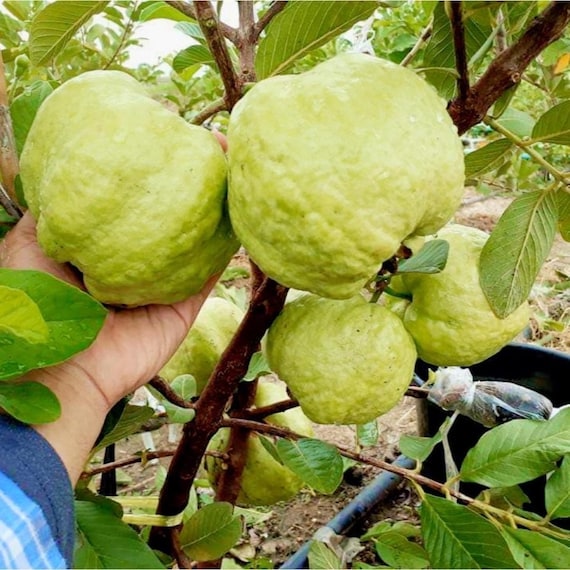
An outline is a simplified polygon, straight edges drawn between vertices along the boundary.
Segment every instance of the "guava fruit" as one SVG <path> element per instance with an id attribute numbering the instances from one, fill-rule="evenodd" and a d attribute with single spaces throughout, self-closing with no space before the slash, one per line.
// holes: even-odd
<path id="1" fill-rule="evenodd" d="M 241 481 L 241 490 L 237 501 L 239 505 L 252 506 L 272 505 L 277 502 L 289 500 L 299 492 L 303 485 L 303 481 L 286 467 L 274 459 L 270 453 L 264 448 L 257 435 L 252 432 L 249 436 L 247 444 L 247 458 Z M 267 422 L 289 429 L 307 437 L 313 437 L 312 424 L 298 407 L 266 418 Z M 272 382 L 261 378 L 258 384 L 255 402 L 256 407 L 263 407 L 288 398 L 285 385 L 281 382 Z M 223 428 L 218 431 L 209 444 L 209 450 L 226 451 L 230 433 L 229 428 Z M 220 458 L 206 457 L 206 464 L 209 480 L 215 489 L 218 478 L 223 465 Z"/>
<path id="2" fill-rule="evenodd" d="M 135 79 L 120 71 L 90 71 L 68 81 L 58 88 L 43 102 L 32 125 L 21 156 L 21 175 L 26 202 L 37 221 L 38 240 L 45 253 L 59 262 L 69 262 L 82 271 L 86 287 L 93 296 L 105 303 L 127 306 L 177 302 L 200 290 L 209 277 L 222 270 L 238 247 L 226 213 L 227 164 L 223 151 L 213 135 L 205 129 L 190 125 L 155 101 Z"/>
<path id="3" fill-rule="evenodd" d="M 416 350 L 412 339 L 397 316 L 384 307 L 369 303 L 359 296 L 346 300 L 333 300 L 307 294 L 287 304 L 269 329 L 266 345 L 266 355 L 272 370 L 285 382 L 305 413 L 313 422 L 323 424 L 364 424 L 389 411 L 398 403 L 412 379 L 416 355 Z"/>
<path id="4" fill-rule="evenodd" d="M 482 361 L 496 353 L 526 327 L 529 317 L 529 306 L 526 302 L 504 319 L 498 318 L 493 312 L 481 288 L 479 281 L 479 257 L 488 235 L 480 230 L 458 224 L 452 224 L 439 231 L 435 237 L 449 241 L 449 251 L 447 263 L 442 272 L 435 274 L 409 273 L 400 276 L 402 286 L 413 298 L 402 312 L 404 325 L 415 341 L 419 357 L 427 363 L 438 366 L 468 366 Z"/>
<path id="5" fill-rule="evenodd" d="M 413 234 L 427 235 L 435 232 L 449 220 L 458 206 L 463 192 L 464 174 L 463 147 L 443 102 L 432 87 L 410 70 L 373 56 L 352 53 L 339 55 L 300 75 L 283 75 L 264 79 L 250 89 L 232 110 L 228 130 L 229 154 L 229 210 L 233 228 L 250 255 L 266 274 L 284 285 L 332 298 L 348 298 L 357 294 L 365 283 L 398 248 L 403 240 Z"/>
<path id="6" fill-rule="evenodd" d="M 172 381 L 178 376 L 184 374 L 190 374 L 195 377 L 198 394 L 202 391 L 214 369 L 237 329 L 244 314 L 242 310 L 233 303 L 224 299 L 210 296 L 204 303 L 195 321 L 183 342 L 159 374 L 168 381 Z"/>

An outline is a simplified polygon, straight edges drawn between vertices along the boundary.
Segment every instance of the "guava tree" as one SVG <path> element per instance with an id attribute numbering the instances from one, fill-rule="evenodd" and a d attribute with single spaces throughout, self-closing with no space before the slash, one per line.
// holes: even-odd
<path id="1" fill-rule="evenodd" d="M 126 70 L 192 124 L 226 128 L 234 108 L 256 83 L 282 74 L 299 74 L 347 50 L 369 53 L 415 71 L 438 91 L 459 134 L 484 127 L 489 142 L 465 157 L 465 172 L 473 186 L 516 180 L 516 196 L 480 252 L 480 285 L 496 318 L 507 319 L 527 298 L 558 231 L 566 241 L 570 235 L 569 173 L 564 170 L 570 141 L 569 4 L 562 2 L 437 2 L 307 1 L 239 2 L 237 26 L 221 20 L 219 6 L 203 0 L 191 3 L 174 1 L 4 2 L 0 20 L 3 66 L 0 87 L 2 145 L 0 154 L 2 231 L 9 229 L 26 208 L 17 164 L 38 109 L 50 94 L 69 79 L 92 69 Z M 243 502 L 251 449 L 272 459 L 276 479 L 288 478 L 292 488 L 304 483 L 319 492 L 333 493 L 342 480 L 343 457 L 395 473 L 410 481 L 421 498 L 421 546 L 409 540 L 419 529 L 379 527 L 369 533 L 386 564 L 395 567 L 564 567 L 570 564 L 570 535 L 555 522 L 569 515 L 569 415 L 564 412 L 546 423 L 526 420 L 493 429 L 447 482 L 433 481 L 418 472 L 313 438 L 301 423 L 278 422 L 276 414 L 297 409 L 298 401 L 282 393 L 264 397 L 261 379 L 269 370 L 260 347 L 265 333 L 282 311 L 289 288 L 270 278 L 252 261 L 248 299 L 237 290 L 219 285 L 218 295 L 244 305 L 240 324 L 230 325 L 228 338 L 215 350 L 209 376 L 198 396 L 195 378 L 165 372 L 148 383 L 166 409 L 167 421 L 184 424 L 182 434 L 155 504 L 118 497 L 113 501 L 94 496 L 89 484 L 98 473 L 109 474 L 121 465 L 149 460 L 164 454 L 145 452 L 127 461 L 87 467 L 77 491 L 77 567 L 118 567 L 123 549 L 129 548 L 131 567 L 163 567 L 175 560 L 180 567 L 215 566 L 242 535 L 241 514 L 232 505 Z M 38 384 L 14 382 L 29 370 L 63 361 L 88 346 L 102 325 L 106 309 L 92 298 L 44 274 L 22 276 L 18 271 L 0 270 L 3 307 L 0 324 L 5 341 L 0 348 L 0 393 L 3 409 L 22 421 L 36 424 L 54 420 L 59 412 L 57 399 Z M 169 80 L 151 65 L 128 70 L 127 55 L 137 25 L 158 17 L 172 20 L 188 37 L 188 47 L 174 56 Z M 438 273 L 445 265 L 448 250 L 436 240 L 416 254 L 415 245 L 403 245 L 394 257 L 379 264 L 377 277 L 366 285 L 371 302 L 387 292 L 406 297 L 396 286 L 410 274 Z M 122 403 L 111 412 L 94 454 L 136 432 L 154 415 L 153 409 Z M 543 517 L 512 504 L 512 487 L 552 471 L 545 491 L 547 512 Z M 218 472 L 214 504 L 198 504 L 195 483 L 205 458 Z M 442 438 L 439 433 L 432 438 L 403 438 L 402 449 L 420 465 Z M 341 553 L 316 542 L 311 554 L 313 567 L 342 567 Z M 467 496 L 458 489 L 458 481 L 478 482 L 506 498 L 500 506 L 484 498 Z M 373 422 L 358 427 L 361 443 L 375 439 Z M 115 531 L 113 540 L 97 538 L 97 528 L 103 524 Z M 144 515 L 122 512 L 122 507 L 148 509 Z M 83 319 L 74 317 L 79 305 Z M 409 396 L 422 393 L 410 387 Z M 73 341 L 79 330 L 82 342 Z"/>

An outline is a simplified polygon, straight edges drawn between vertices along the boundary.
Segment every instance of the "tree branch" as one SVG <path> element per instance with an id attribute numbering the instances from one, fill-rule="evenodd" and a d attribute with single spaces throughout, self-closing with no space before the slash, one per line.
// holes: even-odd
<path id="1" fill-rule="evenodd" d="M 204 108 L 195 115 L 189 123 L 196 125 L 200 125 L 213 116 L 219 112 L 226 110 L 226 101 L 222 98 L 213 102 Z"/>
<path id="2" fill-rule="evenodd" d="M 430 38 L 433 31 L 433 19 L 424 29 L 415 44 L 405 57 L 401 62 L 400 65 L 405 67 L 412 61 L 417 54 L 428 39 Z"/>
<path id="3" fill-rule="evenodd" d="M 226 103 L 227 110 L 230 111 L 241 96 L 241 82 L 235 70 L 223 36 L 221 32 L 218 19 L 211 3 L 209 0 L 201 0 L 193 3 L 195 16 L 206 39 L 209 48 L 216 61 L 225 89 L 224 99 Z"/>
<path id="4" fill-rule="evenodd" d="M 466 98 L 469 90 L 469 83 L 468 66 L 465 39 L 465 32 L 463 20 L 462 0 L 452 0 L 450 3 L 450 21 L 452 29 L 456 67 L 458 74 L 457 84 L 458 88 L 458 100 L 463 102 Z"/>
<path id="5" fill-rule="evenodd" d="M 267 10 L 264 15 L 260 18 L 255 27 L 253 38 L 252 38 L 255 43 L 258 40 L 261 33 L 266 28 L 273 18 L 285 8 L 288 4 L 287 0 L 275 0 Z"/>
<path id="6" fill-rule="evenodd" d="M 493 60 L 481 78 L 471 87 L 463 100 L 459 97 L 450 102 L 448 111 L 460 134 L 481 121 L 495 101 L 507 90 L 519 82 L 524 71 L 535 57 L 549 45 L 559 38 L 570 21 L 570 2 L 554 1 L 537 17 L 533 20 L 525 32 L 518 41 L 505 50 Z"/>
<path id="7" fill-rule="evenodd" d="M 168 382 L 159 376 L 155 376 L 150 380 L 148 384 L 163 396 L 167 400 L 171 403 L 179 407 L 191 409 L 195 407 L 194 403 L 188 401 L 178 395 L 172 388 Z"/>
<path id="8" fill-rule="evenodd" d="M 247 409 L 243 410 L 238 413 L 232 413 L 231 416 L 238 418 L 256 420 L 260 420 L 272 415 L 286 411 L 299 406 L 299 403 L 294 399 L 289 399 L 281 401 L 263 407 Z"/>
<path id="9" fill-rule="evenodd" d="M 243 83 L 256 81 L 255 64 L 254 66 L 256 40 L 254 39 L 255 33 L 255 18 L 253 2 L 249 1 L 242 1 L 238 3 L 240 25 L 238 35 L 239 39 L 237 45 L 240 56 L 240 71 L 242 84 Z"/>
<path id="10" fill-rule="evenodd" d="M 282 309 L 288 289 L 265 277 L 252 291 L 252 297 L 246 314 L 238 330 L 214 371 L 195 406 L 196 414 L 194 420 L 185 425 L 180 443 L 175 453 L 161 493 L 157 513 L 162 514 L 176 514 L 182 511 L 187 504 L 191 487 L 210 439 L 220 426 L 224 412 L 241 379 L 245 376 L 251 356 L 255 353 L 264 333 Z M 173 552 L 173 535 L 170 529 L 154 528 L 151 533 L 150 544 L 154 547 L 169 553 Z"/>

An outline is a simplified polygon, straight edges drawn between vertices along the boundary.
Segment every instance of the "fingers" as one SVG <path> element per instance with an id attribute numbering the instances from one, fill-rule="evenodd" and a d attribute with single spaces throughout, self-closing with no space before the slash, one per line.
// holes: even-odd
<path id="1" fill-rule="evenodd" d="M 203 304 L 209 295 L 220 276 L 220 274 L 216 274 L 208 280 L 200 292 L 183 301 L 176 303 L 172 305 L 173 309 L 177 312 L 187 325 L 187 330 L 191 327 Z"/>

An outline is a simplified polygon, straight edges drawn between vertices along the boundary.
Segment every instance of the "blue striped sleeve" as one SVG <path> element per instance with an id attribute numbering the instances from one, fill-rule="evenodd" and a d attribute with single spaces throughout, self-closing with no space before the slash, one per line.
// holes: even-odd
<path id="1" fill-rule="evenodd" d="M 66 470 L 59 457 L 47 441 L 32 428 L 5 416 L 0 416 L 0 568 L 64 568 L 72 566 L 74 535 L 73 490 Z"/>

